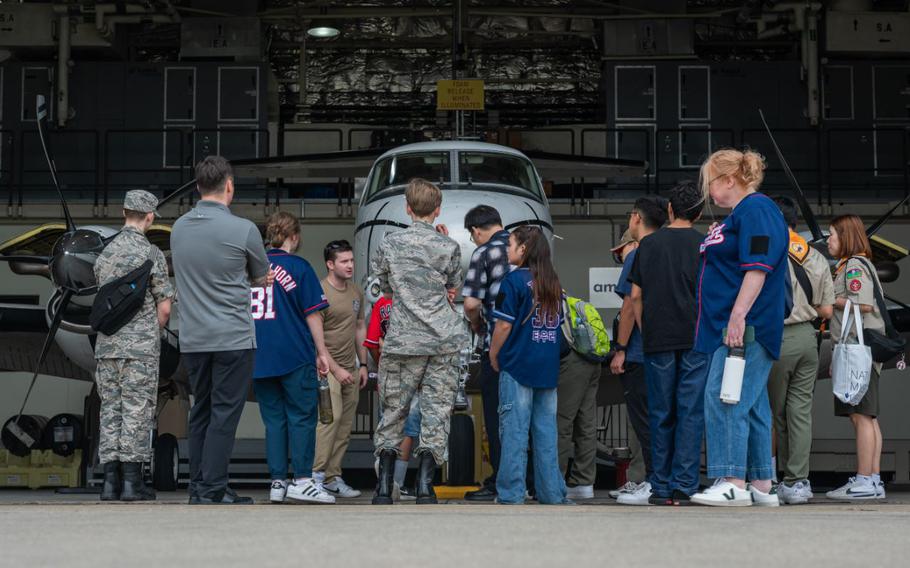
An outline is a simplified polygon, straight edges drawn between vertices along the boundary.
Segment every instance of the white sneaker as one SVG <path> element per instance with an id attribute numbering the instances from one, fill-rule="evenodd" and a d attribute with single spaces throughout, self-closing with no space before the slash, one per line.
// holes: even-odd
<path id="1" fill-rule="evenodd" d="M 882 500 L 886 498 L 886 494 L 883 480 L 877 483 L 873 482 L 875 487 L 876 493 L 876 499 Z"/>
<path id="2" fill-rule="evenodd" d="M 594 492 L 593 485 L 580 485 L 576 486 L 566 486 L 566 498 L 577 500 L 588 500 L 594 498 Z"/>
<path id="3" fill-rule="evenodd" d="M 739 507 L 750 506 L 753 504 L 752 494 L 747 490 L 738 488 L 738 487 L 722 478 L 718 478 L 711 487 L 702 492 L 692 495 L 691 502 L 703 505 L 712 506 L 735 506 Z"/>
<path id="4" fill-rule="evenodd" d="M 355 498 L 361 496 L 361 491 L 357 490 L 346 484 L 340 476 L 337 476 L 331 481 L 323 485 L 326 492 L 337 497 L 346 498 Z"/>
<path id="5" fill-rule="evenodd" d="M 633 493 L 623 493 L 618 496 L 617 501 L 619 504 L 628 505 L 645 506 L 649 505 L 649 500 L 652 494 L 651 484 L 648 482 L 642 482 Z"/>
<path id="6" fill-rule="evenodd" d="M 776 507 L 780 505 L 777 487 L 772 486 L 772 488 L 766 493 L 759 490 L 750 484 L 748 484 L 747 489 L 751 495 L 754 505 L 762 507 Z"/>
<path id="7" fill-rule="evenodd" d="M 624 485 L 616 489 L 609 491 L 610 498 L 617 499 L 620 494 L 627 493 L 631 493 L 638 489 L 639 485 L 631 481 L 627 481 Z"/>
<path id="8" fill-rule="evenodd" d="M 809 502 L 814 496 L 811 489 L 811 486 L 808 480 L 801 480 L 791 486 L 785 483 L 779 484 L 777 488 L 781 503 L 788 504 L 804 504 Z"/>
<path id="9" fill-rule="evenodd" d="M 307 479 L 300 482 L 293 482 L 288 486 L 287 493 L 287 498 L 298 502 L 320 504 L 335 504 L 335 497 L 327 493 L 322 486 L 313 479 Z"/>
<path id="10" fill-rule="evenodd" d="M 845 484 L 832 491 L 828 491 L 825 495 L 829 499 L 835 499 L 839 501 L 862 501 L 876 498 L 878 492 L 875 487 L 875 484 L 868 481 L 862 481 L 852 476 Z"/>
<path id="11" fill-rule="evenodd" d="M 286 480 L 273 480 L 270 487 L 269 501 L 273 503 L 283 503 L 286 497 L 288 484 Z"/>
<path id="12" fill-rule="evenodd" d="M 859 480 L 855 477 L 850 477 L 847 483 L 841 487 L 826 493 L 827 498 L 838 500 L 869 500 L 876 499 L 878 492 L 875 486 L 872 482 Z"/>

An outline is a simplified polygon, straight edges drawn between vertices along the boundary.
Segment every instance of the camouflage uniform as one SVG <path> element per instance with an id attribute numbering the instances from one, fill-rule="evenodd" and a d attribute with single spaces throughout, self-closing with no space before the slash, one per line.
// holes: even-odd
<path id="1" fill-rule="evenodd" d="M 152 259 L 154 263 L 144 304 L 135 317 L 112 336 L 98 334 L 95 349 L 97 363 L 95 378 L 101 400 L 99 454 L 100 462 L 142 462 L 150 459 L 150 434 L 154 419 L 158 381 L 160 335 L 156 304 L 174 296 L 174 290 L 169 280 L 164 254 L 149 242 L 141 231 L 131 226 L 124 226 L 120 233 L 107 245 L 95 263 L 94 273 L 99 286 L 122 276 L 141 266 L 147 259 Z M 140 191 L 129 191 L 124 204 L 125 208 L 141 212 L 153 212 L 158 202 L 151 193 Z"/>
<path id="2" fill-rule="evenodd" d="M 371 267 L 384 293 L 393 293 L 394 300 L 380 364 L 380 402 L 384 410 L 375 437 L 376 454 L 385 449 L 397 451 L 403 437 L 403 428 L 415 391 L 421 387 L 419 406 L 422 416 L 420 440 L 415 454 L 428 449 L 439 465 L 447 460 L 449 422 L 459 375 L 459 352 L 469 345 L 464 318 L 448 303 L 445 289 L 458 287 L 462 280 L 461 256 L 458 243 L 436 232 L 432 226 L 417 220 L 412 227 L 388 235 L 380 245 Z"/>

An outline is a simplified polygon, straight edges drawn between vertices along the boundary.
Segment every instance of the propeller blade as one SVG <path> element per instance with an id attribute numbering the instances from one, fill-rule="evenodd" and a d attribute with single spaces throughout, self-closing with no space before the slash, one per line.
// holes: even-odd
<path id="1" fill-rule="evenodd" d="M 878 231 L 897 210 L 908 201 L 910 194 L 908 194 L 887 212 L 866 229 L 866 233 L 867 237 L 871 237 L 877 233 Z"/>
<path id="2" fill-rule="evenodd" d="M 158 208 L 159 209 L 170 202 L 186 194 L 188 189 L 189 190 L 195 187 L 196 182 L 194 178 L 179 187 L 166 197 L 159 201 Z"/>
<path id="3" fill-rule="evenodd" d="M 57 193 L 62 205 L 68 231 L 76 229 L 76 226 L 71 216 L 69 209 L 59 185 L 55 163 L 51 157 L 45 137 L 43 129 L 43 120 L 47 115 L 47 108 L 45 96 L 38 94 L 36 104 L 37 111 L 36 118 L 37 128 L 44 153 Z"/>
<path id="4" fill-rule="evenodd" d="M 18 426 L 19 421 L 24 411 L 42 365 L 43 365 L 55 337 L 56 333 L 60 326 L 64 312 L 74 293 L 72 290 L 64 290 L 50 326 L 41 351 L 37 361 L 34 373 L 30 384 L 22 403 L 15 421 L 13 423 L 16 427 L 9 430 L 21 440 L 26 446 L 30 447 L 34 444 L 34 440 L 20 438 L 20 433 L 25 434 Z"/>
<path id="5" fill-rule="evenodd" d="M 805 195 L 776 141 L 768 125 L 761 109 L 758 109 L 761 120 L 770 139 L 773 147 L 789 181 L 796 192 L 796 196 L 804 219 L 812 235 L 814 241 L 821 241 L 825 238 Z"/>
<path id="6" fill-rule="evenodd" d="M 51 257 L 34 255 L 0 255 L 0 261 L 13 262 L 21 262 L 39 264 L 49 264 Z"/>

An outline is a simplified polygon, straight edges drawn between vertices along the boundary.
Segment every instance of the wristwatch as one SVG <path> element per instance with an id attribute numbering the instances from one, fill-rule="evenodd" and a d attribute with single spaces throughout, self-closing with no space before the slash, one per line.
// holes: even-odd
<path id="1" fill-rule="evenodd" d="M 612 347 L 614 351 L 626 351 L 627 347 L 628 346 L 617 343 L 614 343 L 613 342 Z"/>

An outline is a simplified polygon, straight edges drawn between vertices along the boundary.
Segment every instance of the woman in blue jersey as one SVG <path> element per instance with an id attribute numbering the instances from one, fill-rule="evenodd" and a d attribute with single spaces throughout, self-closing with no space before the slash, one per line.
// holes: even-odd
<path id="1" fill-rule="evenodd" d="M 294 254 L 300 244 L 300 225 L 298 219 L 289 213 L 279 212 L 270 217 L 267 225 L 268 257 L 276 277 L 272 286 L 251 288 L 251 310 L 256 329 L 256 348 L 253 385 L 266 431 L 267 460 L 271 478 L 270 501 L 280 503 L 287 499 L 310 503 L 334 503 L 334 499 L 312 477 L 318 414 L 318 388 L 317 371 L 324 375 L 328 370 L 328 356 L 323 337 L 322 320 L 318 311 L 329 307 L 319 281 L 309 263 Z M 294 478 L 288 480 L 288 451 L 289 447 Z"/>
<path id="2" fill-rule="evenodd" d="M 557 388 L 559 368 L 560 336 L 562 293 L 559 281 L 551 262 L 549 245 L 541 230 L 535 227 L 521 226 L 510 235 L 508 251 L 508 261 L 517 268 L 502 279 L 493 312 L 496 321 L 491 340 L 489 356 L 493 369 L 499 372 L 501 461 L 497 478 L 498 503 L 521 504 L 525 501 L 528 439 L 530 429 L 533 442 L 534 477 L 538 501 L 545 504 L 567 503 L 565 484 L 559 467 L 557 441 Z"/>
<path id="3" fill-rule="evenodd" d="M 710 196 L 718 206 L 732 210 L 725 219 L 711 228 L 701 247 L 703 263 L 699 277 L 695 350 L 708 355 L 710 361 L 705 394 L 705 427 L 707 443 L 707 476 L 717 480 L 712 487 L 691 497 L 694 503 L 723 506 L 778 506 L 778 497 L 772 488 L 771 443 L 771 418 L 767 384 L 772 362 L 779 357 L 787 293 L 790 289 L 787 264 L 788 228 L 779 209 L 771 199 L 757 191 L 763 179 L 764 159 L 756 152 L 725 149 L 713 153 L 702 166 L 701 175 L 705 200 Z M 745 369 L 739 403 L 725 404 L 719 397 L 728 349 L 735 347 L 745 347 Z"/>

